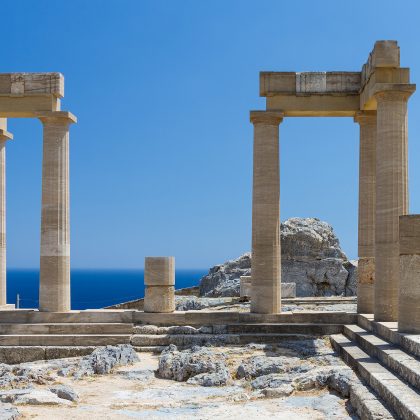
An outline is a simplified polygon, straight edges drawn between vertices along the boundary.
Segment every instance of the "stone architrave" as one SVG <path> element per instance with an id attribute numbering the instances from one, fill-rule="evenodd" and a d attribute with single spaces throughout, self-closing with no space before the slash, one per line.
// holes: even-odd
<path id="1" fill-rule="evenodd" d="M 12 139 L 13 137 L 7 130 L 7 120 L 4 118 L 0 118 L 0 306 L 6 305 L 7 301 L 6 288 L 7 290 L 6 271 L 6 141 Z"/>
<path id="2" fill-rule="evenodd" d="M 407 214 L 408 210 L 408 170 L 407 147 L 408 138 L 407 131 L 407 101 L 413 90 L 407 87 L 407 90 L 390 90 L 378 91 L 375 95 L 377 103 L 377 136 L 376 159 L 376 206 L 375 229 L 375 282 L 374 315 L 376 321 L 398 321 L 398 306 L 400 267 L 399 248 L 399 216 Z"/>
<path id="3" fill-rule="evenodd" d="M 175 309 L 175 257 L 145 257 L 144 282 L 145 286 L 144 309 L 145 312 L 165 313 L 173 312 Z"/>
<path id="4" fill-rule="evenodd" d="M 360 127 L 359 164 L 359 207 L 358 230 L 358 253 L 359 257 L 358 266 L 357 307 L 357 311 L 360 313 L 370 314 L 374 312 L 375 247 L 375 217 L 376 171 L 376 142 L 377 120 L 375 111 L 360 111 L 354 118 L 355 122 L 359 123 Z"/>
<path id="5" fill-rule="evenodd" d="M 44 134 L 43 141 L 42 188 L 41 240 L 40 267 L 40 284 L 39 311 L 62 312 L 70 310 L 70 259 L 69 180 L 69 126 L 77 120 L 70 112 L 50 112 L 39 117 L 43 125 Z"/>
<path id="6" fill-rule="evenodd" d="M 400 278 L 399 307 L 398 330 L 403 333 L 416 334 L 420 334 L 420 215 L 412 215 L 400 216 L 399 221 L 400 255 Z"/>
<path id="7" fill-rule="evenodd" d="M 280 236 L 280 179 L 279 156 L 279 125 L 283 118 L 283 112 L 252 111 L 250 117 L 251 121 L 254 125 L 253 170 L 252 239 L 252 261 L 251 312 L 272 314 L 281 312 L 281 259 Z"/>

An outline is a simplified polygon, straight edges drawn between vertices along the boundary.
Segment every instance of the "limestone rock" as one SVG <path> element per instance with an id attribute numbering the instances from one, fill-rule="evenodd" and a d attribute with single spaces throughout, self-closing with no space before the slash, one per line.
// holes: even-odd
<path id="1" fill-rule="evenodd" d="M 27 404 L 32 405 L 68 405 L 72 403 L 65 399 L 60 398 L 55 394 L 51 391 L 38 389 L 33 389 L 30 393 L 26 393 L 21 395 L 18 395 L 14 401 L 14 404 L 19 405 Z"/>
<path id="2" fill-rule="evenodd" d="M 21 416 L 17 408 L 12 406 L 11 404 L 0 404 L 0 419 L 5 420 L 16 420 L 21 417 Z"/>
<path id="3" fill-rule="evenodd" d="M 77 402 L 79 399 L 79 395 L 75 392 L 73 388 L 67 385 L 57 385 L 55 386 L 49 388 L 49 389 L 52 393 L 56 394 L 59 398 L 74 402 Z"/>
<path id="4" fill-rule="evenodd" d="M 306 364 L 296 357 L 284 356 L 275 357 L 259 356 L 255 356 L 250 358 L 241 364 L 239 366 L 236 373 L 236 377 L 240 379 L 244 378 L 248 379 L 276 373 L 284 373 L 292 371 L 299 372 L 304 372 L 310 369 L 310 366 Z"/>
<path id="5" fill-rule="evenodd" d="M 289 384 L 284 384 L 277 388 L 264 388 L 262 392 L 265 397 L 270 398 L 279 398 L 289 396 L 294 390 L 294 388 Z"/>
<path id="6" fill-rule="evenodd" d="M 267 375 L 260 376 L 252 381 L 251 382 L 251 387 L 254 389 L 279 388 L 285 385 L 290 385 L 291 381 L 288 377 L 282 374 L 269 374 Z"/>
<path id="7" fill-rule="evenodd" d="M 117 366 L 122 366 L 134 363 L 139 360 L 137 354 L 132 346 L 128 344 L 123 344 L 123 345 L 100 347 L 95 350 L 88 356 L 82 358 L 74 373 L 74 377 L 78 379 L 84 376 L 88 376 L 96 374 L 105 374 L 110 373 L 113 368 Z"/>
<path id="8" fill-rule="evenodd" d="M 357 267 L 353 262 L 349 261 L 340 247 L 339 241 L 332 228 L 329 224 L 314 218 L 291 218 L 281 224 L 282 278 L 282 283 L 296 283 L 296 296 L 310 296 L 354 295 L 356 291 L 357 279 Z M 200 280 L 200 295 L 208 297 L 240 296 L 240 276 L 251 276 L 251 254 L 247 253 L 236 259 L 228 261 L 223 264 L 212 267 L 207 275 Z"/>
<path id="9" fill-rule="evenodd" d="M 178 381 L 185 381 L 204 386 L 216 386 L 225 385 L 229 378 L 229 373 L 225 364 L 224 355 L 216 354 L 210 349 L 205 347 L 193 347 L 187 350 L 179 351 L 176 346 L 171 345 L 164 349 L 159 359 L 158 375 L 162 378 L 171 379 Z"/>

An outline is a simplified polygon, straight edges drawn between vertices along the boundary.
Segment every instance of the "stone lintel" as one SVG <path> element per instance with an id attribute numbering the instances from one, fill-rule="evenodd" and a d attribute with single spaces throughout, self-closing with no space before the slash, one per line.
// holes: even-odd
<path id="1" fill-rule="evenodd" d="M 399 231 L 400 251 L 400 255 L 420 254 L 420 214 L 413 215 L 404 215 L 399 217 Z"/>
<path id="2" fill-rule="evenodd" d="M 331 94 L 347 96 L 353 94 L 358 96 L 361 85 L 361 72 L 260 72 L 260 96 L 266 97 L 280 95 L 327 95 Z"/>
<path id="3" fill-rule="evenodd" d="M 311 95 L 307 96 L 285 95 L 277 95 L 266 98 L 266 107 L 268 111 L 282 111 L 286 117 L 307 117 L 311 116 L 316 117 L 332 117 L 354 117 L 355 113 L 360 110 L 359 106 L 360 102 L 359 95 Z"/>
<path id="4" fill-rule="evenodd" d="M 61 103 L 60 99 L 52 95 L 45 95 L 17 96 L 10 96 L 0 95 L 0 118 L 36 118 L 38 113 L 43 112 L 60 111 Z"/>
<path id="5" fill-rule="evenodd" d="M 0 130 L 0 141 L 12 140 L 13 138 L 13 134 L 5 130 L 1 129 Z"/>
<path id="6" fill-rule="evenodd" d="M 77 118 L 75 115 L 68 111 L 54 111 L 50 112 L 38 112 L 33 116 L 39 118 L 42 122 L 47 121 L 52 119 L 56 119 L 63 122 L 64 123 L 77 123 Z"/>
<path id="7" fill-rule="evenodd" d="M 250 114 L 250 119 L 251 123 L 255 124 L 278 125 L 282 122 L 284 115 L 284 113 L 280 111 L 251 111 Z"/>
<path id="8" fill-rule="evenodd" d="M 0 95 L 13 96 L 19 97 L 26 96 L 52 95 L 59 98 L 64 97 L 64 78 L 62 74 L 57 72 L 47 73 L 28 73 L 21 72 L 17 73 L 0 73 Z"/>

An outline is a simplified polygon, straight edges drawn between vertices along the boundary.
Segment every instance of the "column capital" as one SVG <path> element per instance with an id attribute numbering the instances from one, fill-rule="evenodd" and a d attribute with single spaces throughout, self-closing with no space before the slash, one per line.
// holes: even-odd
<path id="1" fill-rule="evenodd" d="M 0 141 L 12 140 L 13 138 L 13 134 L 3 129 L 0 129 Z"/>
<path id="2" fill-rule="evenodd" d="M 77 119 L 75 115 L 70 112 L 66 111 L 49 111 L 47 112 L 40 112 L 35 115 L 42 121 L 40 122 L 44 123 L 54 121 L 55 123 L 64 124 L 69 124 L 76 123 Z"/>
<path id="3" fill-rule="evenodd" d="M 377 112 L 375 111 L 357 111 L 354 117 L 354 122 L 358 123 L 361 125 L 376 124 L 376 120 Z"/>
<path id="4" fill-rule="evenodd" d="M 284 116 L 284 112 L 268 111 L 251 111 L 250 114 L 250 119 L 251 123 L 256 124 L 273 125 L 277 126 L 278 125 L 282 122 Z"/>
<path id="5" fill-rule="evenodd" d="M 373 95 L 377 100 L 386 101 L 390 101 L 407 100 L 415 92 L 416 88 L 416 84 L 404 84 L 382 83 L 377 83 L 374 88 Z"/>

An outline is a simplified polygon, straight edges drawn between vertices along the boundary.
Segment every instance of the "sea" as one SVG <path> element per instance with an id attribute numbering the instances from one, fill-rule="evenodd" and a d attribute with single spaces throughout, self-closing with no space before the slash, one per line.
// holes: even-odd
<path id="1" fill-rule="evenodd" d="M 144 270 L 104 269 L 72 269 L 71 274 L 71 309 L 95 309 L 119 303 L 144 297 Z M 19 299 L 19 308 L 38 308 L 39 300 L 39 270 L 31 269 L 9 269 L 7 273 L 7 303 L 16 304 Z M 208 273 L 208 269 L 184 269 L 176 271 L 175 279 L 176 289 L 188 287 L 197 286 L 201 277 Z"/>

